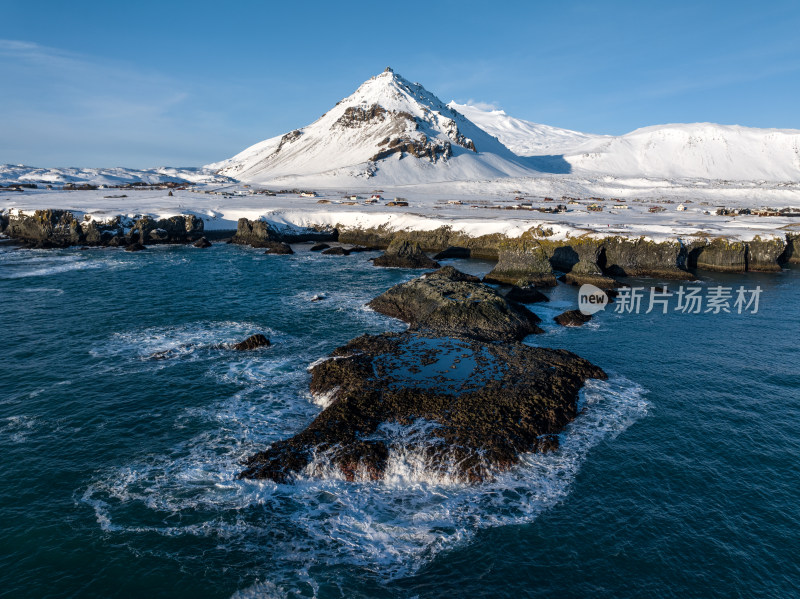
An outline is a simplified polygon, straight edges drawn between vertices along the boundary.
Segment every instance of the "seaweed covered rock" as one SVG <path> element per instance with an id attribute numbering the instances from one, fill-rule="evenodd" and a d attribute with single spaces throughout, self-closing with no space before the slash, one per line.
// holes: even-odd
<path id="1" fill-rule="evenodd" d="M 430 330 L 442 335 L 462 336 L 485 340 L 520 340 L 530 334 L 543 332 L 536 324 L 541 320 L 526 308 L 503 297 L 499 292 L 481 283 L 478 278 L 461 272 L 449 265 L 438 270 L 395 286 L 369 302 L 368 306 L 378 312 L 405 321 L 415 330 Z"/>
<path id="2" fill-rule="evenodd" d="M 419 243 L 400 238 L 395 238 L 391 243 L 384 254 L 374 259 L 373 264 L 377 266 L 387 267 L 410 268 L 419 268 L 434 269 L 440 266 L 437 262 L 428 257 L 423 251 Z"/>
<path id="3" fill-rule="evenodd" d="M 348 479 L 382 479 L 396 449 L 407 455 L 415 453 L 432 473 L 472 482 L 484 481 L 517 463 L 522 453 L 555 449 L 558 445 L 558 434 L 576 417 L 578 394 L 587 378 L 606 379 L 604 371 L 569 351 L 530 347 L 520 343 L 494 344 L 407 332 L 358 337 L 331 353 L 331 358 L 311 367 L 311 392 L 327 398 L 330 403 L 305 430 L 248 458 L 240 478 L 270 479 L 283 484 L 297 472 L 312 475 L 336 468 Z"/>
<path id="4" fill-rule="evenodd" d="M 529 286 L 550 287 L 555 286 L 557 282 L 548 257 L 543 247 L 537 241 L 526 238 L 518 238 L 500 244 L 498 251 L 498 262 L 494 269 L 483 278 L 486 283 L 509 284 L 521 287 Z"/>

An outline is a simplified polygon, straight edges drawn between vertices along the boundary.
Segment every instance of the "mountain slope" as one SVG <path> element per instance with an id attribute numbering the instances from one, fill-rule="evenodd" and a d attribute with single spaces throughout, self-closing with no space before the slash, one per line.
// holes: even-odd
<path id="1" fill-rule="evenodd" d="M 638 176 L 668 178 L 691 178 L 737 180 L 800 181 L 800 130 L 782 129 L 762 129 L 704 123 L 663 125 L 641 128 L 622 136 L 603 139 L 583 146 L 580 152 L 564 157 L 576 170 L 612 174 L 618 176 Z"/>
<path id="2" fill-rule="evenodd" d="M 451 102 L 447 105 L 464 115 L 471 121 L 499 140 L 514 153 L 520 156 L 555 155 L 572 153 L 588 142 L 597 141 L 608 138 L 610 136 L 595 135 L 534 123 L 509 116 L 502 109 L 486 110 L 472 105 Z"/>
<path id="3" fill-rule="evenodd" d="M 311 179 L 317 181 L 357 178 L 375 178 L 376 182 L 401 183 L 483 179 L 504 176 L 525 176 L 533 173 L 525 163 L 495 138 L 446 105 L 419 84 L 411 83 L 388 69 L 361 85 L 355 93 L 341 101 L 311 125 L 254 145 L 228 160 L 208 166 L 223 175 L 250 182 Z"/>

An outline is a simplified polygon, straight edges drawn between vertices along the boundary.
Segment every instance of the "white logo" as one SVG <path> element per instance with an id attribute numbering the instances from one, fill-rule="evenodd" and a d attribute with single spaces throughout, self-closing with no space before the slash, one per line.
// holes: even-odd
<path id="1" fill-rule="evenodd" d="M 580 287 L 579 292 L 578 304 L 580 312 L 585 315 L 592 315 L 604 309 L 608 303 L 609 299 L 607 295 L 604 291 L 593 285 L 589 284 L 585 284 Z"/>

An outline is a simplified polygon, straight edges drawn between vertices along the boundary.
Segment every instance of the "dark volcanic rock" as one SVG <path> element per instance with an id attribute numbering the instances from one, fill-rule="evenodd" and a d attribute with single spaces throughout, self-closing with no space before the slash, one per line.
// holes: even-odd
<path id="1" fill-rule="evenodd" d="M 510 301 L 521 303 L 526 303 L 549 302 L 549 298 L 534 287 L 524 287 L 512 286 L 510 290 L 506 293 L 505 298 Z"/>
<path id="2" fill-rule="evenodd" d="M 485 340 L 520 340 L 530 334 L 543 332 L 536 324 L 541 320 L 522 305 L 509 301 L 493 289 L 481 283 L 477 277 L 461 273 L 449 265 L 434 272 L 395 286 L 369 302 L 368 306 L 378 312 L 408 322 L 412 330 L 430 330 L 443 335 L 462 336 Z"/>
<path id="3" fill-rule="evenodd" d="M 554 318 L 555 322 L 563 326 L 568 326 L 572 327 L 581 326 L 591 320 L 591 315 L 586 315 L 578 310 L 570 310 L 559 315 Z"/>
<path id="4" fill-rule="evenodd" d="M 208 248 L 212 246 L 212 243 L 205 237 L 201 237 L 200 239 L 196 241 L 193 245 L 193 247 L 200 248 Z"/>
<path id="5" fill-rule="evenodd" d="M 657 242 L 644 238 L 608 237 L 603 242 L 603 254 L 600 261 L 605 273 L 611 276 L 653 277 L 683 280 L 694 280 L 693 276 L 684 269 L 685 263 L 685 251 L 679 241 L 671 241 Z"/>
<path id="6" fill-rule="evenodd" d="M 498 262 L 494 269 L 483 278 L 486 283 L 509 284 L 522 287 L 529 286 L 551 287 L 557 284 L 549 259 L 541 244 L 534 240 L 519 238 L 501 243 L 498 249 Z"/>
<path id="7" fill-rule="evenodd" d="M 462 247 L 452 246 L 433 256 L 435 260 L 454 259 L 467 259 L 471 257 L 471 249 Z"/>
<path id="8" fill-rule="evenodd" d="M 743 241 L 730 241 L 724 238 L 715 238 L 711 240 L 705 239 L 694 240 L 688 244 L 688 263 L 689 267 L 718 272 L 747 272 L 747 248 Z"/>
<path id="9" fill-rule="evenodd" d="M 287 243 L 272 241 L 274 242 L 265 242 L 258 247 L 266 248 L 265 254 L 286 255 L 294 254 L 292 249 Z"/>
<path id="10" fill-rule="evenodd" d="M 311 247 L 309 251 L 318 252 L 330 248 L 329 244 L 323 243 L 318 243 Z"/>
<path id="11" fill-rule="evenodd" d="M 238 219 L 236 233 L 230 241 L 235 244 L 251 245 L 253 247 L 269 247 L 270 243 L 278 241 L 289 243 L 308 241 L 327 241 L 336 240 L 338 236 L 338 231 L 334 229 L 324 229 L 308 228 L 283 230 L 279 231 L 268 222 L 261 220 L 249 220 L 245 218 Z"/>
<path id="12" fill-rule="evenodd" d="M 390 244 L 385 253 L 381 256 L 374 259 L 373 264 L 377 266 L 407 268 L 423 268 L 432 269 L 440 266 L 437 262 L 429 258 L 422 250 L 418 243 L 399 238 L 395 238 Z"/>
<path id="13" fill-rule="evenodd" d="M 311 393 L 331 399 L 331 403 L 302 433 L 276 443 L 246 460 L 242 478 L 266 478 L 281 483 L 300 471 L 313 475 L 330 465 L 341 470 L 348 479 L 382 479 L 394 447 L 419 456 L 431 472 L 473 482 L 491 479 L 495 473 L 512 467 L 524 452 L 554 450 L 558 445 L 558 435 L 577 414 L 578 392 L 588 378 L 606 379 L 604 371 L 569 351 L 530 347 L 520 343 L 494 344 L 407 332 L 358 337 L 332 353 L 331 358 L 311 368 Z"/>
<path id="14" fill-rule="evenodd" d="M 125 250 L 127 252 L 135 252 L 142 251 L 146 249 L 145 246 L 140 243 L 136 242 L 126 245 Z"/>
<path id="15" fill-rule="evenodd" d="M 327 249 L 322 252 L 323 255 L 329 255 L 346 256 L 350 254 L 350 251 L 340 246 Z"/>
<path id="16" fill-rule="evenodd" d="M 264 334 L 255 334 L 232 346 L 232 349 L 239 351 L 247 351 L 270 345 L 270 341 Z"/>

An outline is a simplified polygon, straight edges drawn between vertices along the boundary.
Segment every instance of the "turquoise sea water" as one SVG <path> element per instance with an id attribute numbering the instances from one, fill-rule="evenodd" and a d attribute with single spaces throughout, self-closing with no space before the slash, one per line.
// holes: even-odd
<path id="1" fill-rule="evenodd" d="M 531 306 L 546 322 L 547 334 L 529 338 L 529 343 L 572 350 L 607 370 L 610 381 L 589 383 L 582 398 L 583 412 L 563 435 L 558 453 L 527 456 L 520 467 L 487 485 L 469 486 L 430 477 L 414 455 L 395 454 L 390 479 L 380 483 L 349 483 L 332 476 L 285 485 L 235 480 L 241 458 L 303 428 L 321 409 L 308 394 L 308 365 L 358 334 L 404 329 L 402 324 L 365 309 L 364 303 L 388 287 L 419 273 L 371 267 L 368 253 L 342 257 L 315 255 L 299 244 L 294 256 L 267 256 L 255 249 L 218 245 L 208 250 L 163 246 L 135 254 L 114 250 L 0 251 L 3 359 L 0 376 L 0 590 L 9 597 L 233 597 L 553 597 L 796 597 L 800 586 L 800 317 L 800 272 L 705 278 L 702 285 L 762 286 L 759 314 L 616 314 L 608 309 L 582 329 L 563 329 L 546 321 L 577 303 L 577 290 L 563 285 L 549 292 L 552 302 Z M 269 335 L 274 346 L 244 355 L 219 346 L 259 331 Z M 456 267 L 476 274 L 489 271 L 489 263 L 452 261 Z M 328 299 L 310 302 L 320 292 Z"/>

